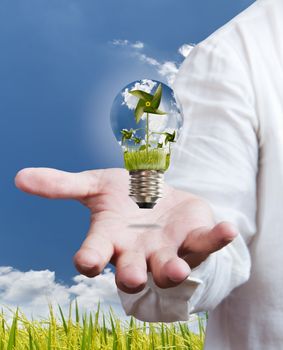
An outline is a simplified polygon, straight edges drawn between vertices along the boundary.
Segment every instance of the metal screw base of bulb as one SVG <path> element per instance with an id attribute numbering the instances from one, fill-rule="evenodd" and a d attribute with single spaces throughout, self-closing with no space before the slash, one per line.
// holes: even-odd
<path id="1" fill-rule="evenodd" d="M 130 171 L 130 191 L 129 195 L 140 208 L 148 209 L 152 209 L 156 203 L 158 199 L 162 197 L 162 191 L 164 174 L 163 171 L 151 170 L 138 170 L 134 171 Z"/>

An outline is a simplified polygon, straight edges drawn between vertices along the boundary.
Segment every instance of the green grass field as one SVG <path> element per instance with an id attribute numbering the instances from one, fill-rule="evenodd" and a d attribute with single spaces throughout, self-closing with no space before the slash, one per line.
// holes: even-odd
<path id="1" fill-rule="evenodd" d="M 82 315 L 79 315 L 77 303 L 73 313 L 70 306 L 68 317 L 65 316 L 59 306 L 57 318 L 51 306 L 50 311 L 49 318 L 45 320 L 28 320 L 19 310 L 14 313 L 12 320 L 8 321 L 3 311 L 0 315 L 0 350 L 53 350 L 58 349 L 78 350 L 103 349 L 124 350 L 151 349 L 155 350 L 160 349 L 181 349 L 198 350 L 203 348 L 204 336 L 204 331 L 203 320 L 199 317 L 199 334 L 192 333 L 189 329 L 188 324 L 182 323 L 167 324 L 159 323 L 143 323 L 131 318 L 129 322 L 121 322 L 111 311 L 106 315 L 99 311 L 99 307 L 96 312 Z"/>
<path id="2" fill-rule="evenodd" d="M 125 167 L 128 171 L 141 170 L 156 170 L 165 171 L 168 169 L 170 161 L 170 155 L 167 150 L 160 148 L 154 148 L 154 149 L 134 151 L 133 150 L 124 152 L 124 157 Z"/>

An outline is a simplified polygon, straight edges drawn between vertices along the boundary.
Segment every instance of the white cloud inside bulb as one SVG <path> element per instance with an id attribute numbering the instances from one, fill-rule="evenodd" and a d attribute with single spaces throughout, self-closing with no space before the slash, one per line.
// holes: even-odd
<path id="1" fill-rule="evenodd" d="M 150 94 L 152 90 L 157 83 L 151 80 L 147 79 L 144 79 L 139 82 L 136 82 L 131 88 L 127 88 L 122 92 L 123 100 L 122 104 L 127 106 L 130 110 L 134 110 L 136 107 L 138 100 L 138 98 L 131 94 L 130 93 L 129 91 L 136 90 L 140 90 L 144 91 Z"/>
<path id="2" fill-rule="evenodd" d="M 163 132 L 168 124 L 168 116 L 166 115 L 158 115 L 150 114 L 149 117 L 149 129 L 152 133 L 152 131 L 159 132 Z"/>

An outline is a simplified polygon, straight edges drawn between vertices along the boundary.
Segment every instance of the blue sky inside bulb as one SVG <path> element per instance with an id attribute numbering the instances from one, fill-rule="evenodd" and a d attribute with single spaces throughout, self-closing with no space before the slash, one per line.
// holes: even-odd
<path id="1" fill-rule="evenodd" d="M 129 170 L 152 169 L 166 171 L 169 165 L 171 149 L 178 138 L 183 124 L 183 118 L 176 100 L 172 89 L 165 84 L 155 80 L 143 79 L 131 83 L 124 87 L 116 96 L 113 103 L 110 116 L 112 129 L 117 140 L 123 149 L 126 168 Z"/>

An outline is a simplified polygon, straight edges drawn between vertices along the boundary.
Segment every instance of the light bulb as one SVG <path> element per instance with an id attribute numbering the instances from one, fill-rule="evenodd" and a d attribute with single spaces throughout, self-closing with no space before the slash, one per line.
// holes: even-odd
<path id="1" fill-rule="evenodd" d="M 130 182 L 129 195 L 137 204 L 141 208 L 153 208 L 157 200 L 162 197 L 162 192 L 164 173 L 168 168 L 170 163 L 170 157 L 173 145 L 179 136 L 183 123 L 183 117 L 181 113 L 172 89 L 168 86 L 156 80 L 142 79 L 144 80 L 135 81 L 124 87 L 117 95 L 113 103 L 110 116 L 112 129 L 117 140 L 122 147 L 124 158 L 125 168 L 129 171 L 130 177 Z"/>

